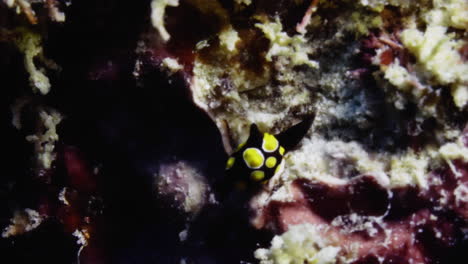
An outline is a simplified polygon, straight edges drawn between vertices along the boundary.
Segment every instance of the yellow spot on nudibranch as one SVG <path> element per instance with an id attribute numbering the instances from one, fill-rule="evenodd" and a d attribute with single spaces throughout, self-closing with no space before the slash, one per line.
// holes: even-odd
<path id="1" fill-rule="evenodd" d="M 260 150 L 259 150 L 255 148 L 247 148 L 243 153 L 243 158 L 247 166 L 250 168 L 256 169 L 261 167 L 263 165 L 264 161 L 264 157 Z"/>
<path id="2" fill-rule="evenodd" d="M 239 144 L 236 149 L 235 152 L 239 151 L 241 148 L 245 146 L 246 142 L 242 142 L 244 143 Z"/>
<path id="3" fill-rule="evenodd" d="M 228 169 L 232 168 L 235 162 L 235 158 L 234 157 L 230 157 L 227 162 L 226 165 L 226 169 Z"/>
<path id="4" fill-rule="evenodd" d="M 262 145 L 262 149 L 266 152 L 272 152 L 276 150 L 278 148 L 279 144 L 279 143 L 275 136 L 272 135 L 268 133 L 264 133 L 264 135 Z"/>
<path id="5" fill-rule="evenodd" d="M 279 151 L 280 155 L 284 155 L 285 151 L 284 147 L 280 146 Z"/>
<path id="6" fill-rule="evenodd" d="M 265 177 L 265 173 L 263 171 L 259 170 L 256 170 L 250 173 L 252 174 L 250 175 L 252 180 L 257 181 L 257 182 L 260 181 Z"/>
<path id="7" fill-rule="evenodd" d="M 269 157 L 267 158 L 265 163 L 268 168 L 272 168 L 276 165 L 277 161 L 275 157 Z"/>

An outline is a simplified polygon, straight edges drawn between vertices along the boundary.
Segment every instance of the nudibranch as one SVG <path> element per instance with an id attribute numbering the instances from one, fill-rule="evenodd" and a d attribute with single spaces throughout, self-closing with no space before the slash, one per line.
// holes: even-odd
<path id="1" fill-rule="evenodd" d="M 260 186 L 266 183 L 277 174 L 281 172 L 284 167 L 284 156 L 286 152 L 294 148 L 305 135 L 312 124 L 313 117 L 311 117 L 290 128 L 284 132 L 278 135 L 274 135 L 267 132 L 261 133 L 255 123 L 250 126 L 250 133 L 248 139 L 244 143 L 240 144 L 227 160 L 226 165 L 226 173 L 229 180 L 239 189 L 245 189 Z"/>

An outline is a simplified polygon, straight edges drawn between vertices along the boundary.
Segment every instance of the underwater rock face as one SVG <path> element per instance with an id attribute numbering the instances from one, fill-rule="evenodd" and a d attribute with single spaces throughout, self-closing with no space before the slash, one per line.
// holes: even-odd
<path id="1" fill-rule="evenodd" d="M 151 0 L 134 3 L 114 1 L 0 0 L 0 73 L 3 90 L 0 115 L 6 153 L 4 177 L 0 178 L 0 251 L 18 264 L 41 260 L 50 263 L 296 263 L 351 264 L 398 263 L 425 264 L 461 262 L 468 244 L 468 69 L 467 53 L 468 3 L 463 0 L 429 0 L 411 1 L 389 0 L 333 1 L 305 0 Z M 258 126 L 258 140 L 248 141 L 251 124 Z M 224 171 L 240 162 L 242 170 Z M 242 184 L 237 179 L 257 181 Z"/>

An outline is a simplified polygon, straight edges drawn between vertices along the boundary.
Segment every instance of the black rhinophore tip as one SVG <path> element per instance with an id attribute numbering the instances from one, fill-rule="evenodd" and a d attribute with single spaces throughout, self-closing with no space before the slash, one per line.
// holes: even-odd
<path id="1" fill-rule="evenodd" d="M 283 132 L 275 136 L 278 138 L 278 139 L 280 143 L 286 150 L 290 150 L 296 147 L 298 144 L 306 134 L 307 132 L 310 128 L 311 127 L 315 117 L 315 114 L 312 114 L 302 121 Z"/>
<path id="2" fill-rule="evenodd" d="M 262 134 L 259 130 L 257 125 L 254 123 L 252 123 L 250 127 L 249 137 L 248 139 L 248 143 L 251 143 L 262 139 Z"/>

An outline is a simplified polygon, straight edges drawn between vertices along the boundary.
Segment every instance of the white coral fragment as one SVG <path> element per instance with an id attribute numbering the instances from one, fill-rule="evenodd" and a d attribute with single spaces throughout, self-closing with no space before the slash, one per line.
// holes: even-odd
<path id="1" fill-rule="evenodd" d="M 37 211 L 28 208 L 23 210 L 15 212 L 10 225 L 3 230 L 2 237 L 5 238 L 20 235 L 30 231 L 38 227 L 41 223 L 43 219 L 42 218 Z"/>
<path id="2" fill-rule="evenodd" d="M 435 105 L 424 103 L 427 93 L 437 94 L 439 88 L 450 89 L 454 104 L 461 110 L 468 104 L 468 64 L 461 54 L 461 50 L 468 44 L 463 36 L 468 28 L 468 2 L 464 0 L 434 0 L 432 1 L 420 1 L 408 2 L 407 5 L 421 8 L 420 14 L 413 14 L 405 18 L 404 28 L 399 35 L 403 48 L 407 49 L 416 59 L 416 63 L 399 62 L 397 58 L 390 66 L 380 65 L 386 79 L 400 90 L 412 95 L 412 101 L 423 102 L 423 114 L 437 115 Z M 361 4 L 379 9 L 386 5 L 395 5 L 404 8 L 402 1 L 372 0 L 361 0 Z M 373 63 L 378 63 L 379 51 L 376 58 Z M 453 31 L 454 27 L 465 31 Z M 381 51 L 386 50 L 382 47 Z"/>
<path id="3" fill-rule="evenodd" d="M 468 102 L 468 85 L 458 84 L 456 84 L 452 86 L 451 92 L 454 102 L 457 107 L 462 108 L 466 106 Z"/>
<path id="4" fill-rule="evenodd" d="M 403 31 L 401 37 L 403 44 L 409 51 L 415 55 L 418 60 L 418 64 L 441 85 L 450 85 L 453 99 L 455 103 L 459 108 L 463 108 L 467 102 L 467 93 L 466 88 L 468 84 L 468 63 L 464 62 L 458 50 L 462 46 L 466 44 L 463 40 L 456 40 L 454 34 L 447 34 L 447 27 L 438 25 L 429 25 L 425 31 L 423 32 L 415 28 L 410 28 Z"/>
<path id="5" fill-rule="evenodd" d="M 51 85 L 49 79 L 44 73 L 44 68 L 37 68 L 34 62 L 34 58 L 43 56 L 43 49 L 41 45 L 41 35 L 25 30 L 19 30 L 21 36 L 16 40 L 17 47 L 24 55 L 24 61 L 26 69 L 30 76 L 29 78 L 32 88 L 39 90 L 43 95 L 47 94 L 50 90 Z"/>
<path id="6" fill-rule="evenodd" d="M 464 0 L 433 0 L 434 9 L 426 13 L 424 19 L 430 24 L 434 24 L 453 27 L 466 30 L 468 27 L 468 1 Z"/>
<path id="7" fill-rule="evenodd" d="M 405 0 L 360 0 L 360 4 L 363 6 L 366 6 L 371 8 L 377 11 L 381 11 L 386 5 L 397 6 L 404 8 L 410 7 L 411 1 Z"/>
<path id="8" fill-rule="evenodd" d="M 279 236 L 275 236 L 272 241 L 269 249 L 262 248 L 255 251 L 255 257 L 260 260 L 260 264 L 330 264 L 337 263 L 337 256 L 341 248 L 328 245 L 326 239 L 321 236 L 313 225 L 307 224 L 291 226 L 290 230 Z"/>
<path id="9" fill-rule="evenodd" d="M 235 0 L 235 1 L 238 5 L 242 5 L 243 4 L 247 6 L 251 4 L 252 2 L 252 0 Z"/>
<path id="10" fill-rule="evenodd" d="M 228 51 L 232 52 L 235 51 L 236 47 L 236 44 L 240 39 L 237 31 L 231 27 L 229 27 L 229 28 L 220 32 L 219 37 L 221 46 L 225 47 Z"/>
<path id="11" fill-rule="evenodd" d="M 40 113 L 40 118 L 45 131 L 39 130 L 37 134 L 28 136 L 26 138 L 29 142 L 33 142 L 35 146 L 36 155 L 37 155 L 36 159 L 40 168 L 48 169 L 51 168 L 52 163 L 55 159 L 56 155 L 54 151 L 55 147 L 55 143 L 58 141 L 59 137 L 56 130 L 57 126 L 61 121 L 63 117 L 58 111 L 52 110 L 49 112 L 42 110 Z"/>
<path id="12" fill-rule="evenodd" d="M 3 0 L 6 5 L 10 8 L 14 8 L 18 14 L 24 13 L 31 24 L 37 24 L 38 22 L 35 11 L 33 9 L 31 4 L 35 4 L 40 3 L 44 4 L 48 10 L 49 16 L 52 21 L 59 22 L 64 22 L 66 17 L 64 12 L 60 11 L 57 6 L 58 4 L 57 0 Z"/>
<path id="13" fill-rule="evenodd" d="M 301 65 L 305 64 L 313 68 L 318 68 L 319 66 L 318 62 L 309 59 L 307 54 L 313 53 L 307 45 L 306 46 L 307 41 L 303 35 L 297 35 L 290 37 L 287 33 L 283 31 L 283 27 L 278 17 L 275 22 L 270 22 L 266 21 L 263 23 L 257 23 L 256 26 L 262 30 L 265 35 L 270 41 L 270 48 L 266 55 L 266 59 L 272 62 L 272 58 L 280 56 L 286 57 L 290 59 L 290 63 L 294 66 Z"/>
<path id="14" fill-rule="evenodd" d="M 447 28 L 442 26 L 429 26 L 424 33 L 416 29 L 407 29 L 402 32 L 402 43 L 417 57 L 419 62 L 424 66 L 426 70 L 433 74 L 441 84 L 449 84 L 455 82 L 468 81 L 468 77 L 463 75 L 468 74 L 468 65 L 463 63 L 460 55 L 457 49 L 461 43 L 458 41 L 454 40 L 454 36 L 446 33 Z"/>
<path id="15" fill-rule="evenodd" d="M 164 59 L 161 64 L 162 66 L 170 71 L 170 74 L 176 73 L 178 71 L 183 69 L 183 66 L 179 63 L 177 59 L 168 57 Z"/>
<path id="16" fill-rule="evenodd" d="M 468 162 L 468 148 L 467 148 L 460 142 L 456 143 L 448 143 L 442 146 L 439 150 L 439 152 L 444 159 L 449 160 L 453 160 L 460 159 Z"/>
<path id="17" fill-rule="evenodd" d="M 397 61 L 393 63 L 389 65 L 389 66 L 385 71 L 385 78 L 392 84 L 401 90 L 407 90 L 407 89 L 411 84 L 411 77 L 409 72 L 405 68 L 401 66 L 398 60 L 395 60 Z"/>
<path id="18" fill-rule="evenodd" d="M 166 29 L 164 25 L 164 21 L 165 11 L 166 7 L 169 6 L 175 7 L 179 5 L 179 1 L 177 0 L 153 0 L 151 3 L 151 18 L 152 24 L 158 31 L 161 37 L 164 41 L 168 41 L 170 39 L 170 35 Z"/>
<path id="19" fill-rule="evenodd" d="M 77 255 L 79 259 L 79 257 L 84 247 L 85 247 L 88 245 L 88 241 L 89 235 L 86 230 L 82 230 L 76 229 L 72 234 L 73 236 L 77 238 L 77 244 L 79 247 Z"/>
<path id="20" fill-rule="evenodd" d="M 464 146 L 464 145 L 461 139 L 460 139 L 456 142 L 446 143 L 446 144 L 439 148 L 439 152 L 442 159 L 445 160 L 451 170 L 454 174 L 455 176 L 459 177 L 463 176 L 462 175 L 456 168 L 452 161 L 455 160 L 459 159 L 465 161 L 463 162 L 468 162 L 468 148 Z"/>

